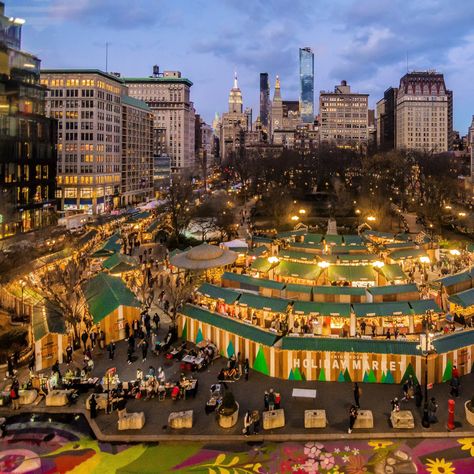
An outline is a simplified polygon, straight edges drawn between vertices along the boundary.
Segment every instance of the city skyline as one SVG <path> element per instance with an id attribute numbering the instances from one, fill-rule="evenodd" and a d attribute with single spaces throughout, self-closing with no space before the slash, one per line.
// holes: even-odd
<path id="1" fill-rule="evenodd" d="M 8 6 L 10 14 L 26 18 L 24 47 L 42 58 L 44 68 L 87 67 L 105 69 L 105 42 L 109 42 L 109 71 L 117 71 L 127 76 L 149 76 L 153 64 L 158 64 L 162 70 L 179 70 L 194 83 L 192 97 L 202 116 L 210 123 L 215 112 L 224 112 L 229 89 L 232 85 L 233 71 L 237 70 L 245 104 L 257 112 L 259 101 L 259 72 L 268 72 L 272 89 L 277 74 L 281 77 L 283 98 L 298 100 L 299 93 L 298 51 L 300 47 L 311 47 L 315 54 L 315 101 L 320 90 L 329 90 L 343 79 L 351 83 L 355 91 L 370 94 L 369 105 L 372 109 L 388 87 L 396 85 L 407 69 L 412 70 L 435 69 L 445 74 L 447 84 L 454 92 L 454 128 L 465 134 L 470 123 L 474 104 L 470 94 L 469 80 L 474 70 L 474 29 L 469 19 L 474 13 L 474 6 L 466 2 L 462 9 L 455 10 L 439 2 L 417 2 L 416 6 L 406 5 L 402 2 L 342 1 L 336 6 L 326 1 L 318 2 L 317 9 L 312 2 L 277 0 L 269 4 L 259 1 L 243 4 L 235 2 L 194 2 L 192 7 L 183 2 L 155 4 L 140 0 L 127 7 L 127 2 L 105 0 L 95 1 L 83 0 L 72 6 L 63 0 L 20 0 Z M 222 23 L 222 17 L 233 18 L 232 25 Z M 58 41 L 65 37 L 74 38 L 74 41 Z"/>

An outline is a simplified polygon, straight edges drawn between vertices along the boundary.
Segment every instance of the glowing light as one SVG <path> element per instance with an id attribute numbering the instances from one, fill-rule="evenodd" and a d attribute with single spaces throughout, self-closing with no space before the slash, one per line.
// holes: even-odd
<path id="1" fill-rule="evenodd" d="M 300 212 L 298 213 L 303 215 L 306 214 L 306 210 L 304 209 L 301 209 L 297 212 Z"/>
<path id="2" fill-rule="evenodd" d="M 429 264 L 431 261 L 429 257 L 427 256 L 421 256 L 419 259 L 421 263 L 425 264 Z"/>
<path id="3" fill-rule="evenodd" d="M 376 221 L 376 217 L 372 215 L 369 215 L 367 218 L 367 219 L 369 222 L 373 222 Z"/>
<path id="4" fill-rule="evenodd" d="M 450 254 L 453 256 L 459 256 L 461 254 L 459 250 L 455 249 L 451 249 L 453 250 L 450 250 Z"/>
<path id="5" fill-rule="evenodd" d="M 296 222 L 297 221 L 299 220 L 299 216 L 295 215 L 293 215 L 292 217 L 291 215 L 291 220 Z"/>
<path id="6" fill-rule="evenodd" d="M 321 261 L 317 263 L 320 268 L 328 268 L 330 265 L 330 263 L 326 261 Z"/>
<path id="7" fill-rule="evenodd" d="M 271 257 L 267 257 L 269 258 L 267 259 L 269 263 L 274 264 L 279 262 L 279 259 L 275 256 L 269 256 Z"/>
<path id="8" fill-rule="evenodd" d="M 373 266 L 377 268 L 382 268 L 385 264 L 384 262 L 380 261 L 376 261 L 372 263 Z"/>

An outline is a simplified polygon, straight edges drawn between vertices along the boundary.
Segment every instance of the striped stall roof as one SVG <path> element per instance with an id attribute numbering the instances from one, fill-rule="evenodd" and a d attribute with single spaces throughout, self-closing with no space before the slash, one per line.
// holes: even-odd
<path id="1" fill-rule="evenodd" d="M 242 293 L 242 294 L 238 302 L 239 305 L 245 305 L 251 308 L 262 310 L 266 309 L 273 312 L 285 313 L 291 301 L 283 299 L 268 297 L 246 293 Z"/>
<path id="2" fill-rule="evenodd" d="M 237 335 L 244 338 L 266 346 L 273 346 L 279 336 L 271 332 L 260 329 L 256 326 L 240 322 L 238 319 L 227 317 L 193 305 L 188 304 L 180 311 L 183 315 Z"/>
<path id="3" fill-rule="evenodd" d="M 421 354 L 417 348 L 418 342 L 413 342 L 394 340 L 385 340 L 352 338 L 327 338 L 314 336 L 312 337 L 284 337 L 281 339 L 282 343 L 282 349 L 286 350 L 305 351 L 351 352 L 362 353 L 417 355 Z"/>
<path id="4" fill-rule="evenodd" d="M 333 316 L 350 317 L 351 304 L 347 303 L 335 303 L 315 302 L 299 301 L 295 301 L 294 304 L 293 309 L 295 313 L 300 313 L 308 315 L 313 313 L 324 316 Z"/>
<path id="5" fill-rule="evenodd" d="M 207 283 L 204 283 L 198 288 L 197 293 L 198 293 L 209 298 L 217 300 L 223 300 L 227 304 L 233 304 L 237 301 L 241 294 L 241 293 L 232 290 Z"/>

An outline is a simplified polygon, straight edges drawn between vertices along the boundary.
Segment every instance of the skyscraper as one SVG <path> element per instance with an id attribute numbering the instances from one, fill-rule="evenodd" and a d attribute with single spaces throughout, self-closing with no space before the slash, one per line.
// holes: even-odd
<path id="1" fill-rule="evenodd" d="M 56 165 L 56 122 L 45 116 L 45 102 L 46 88 L 40 85 L 40 61 L 36 56 L 21 50 L 21 30 L 24 20 L 4 15 L 4 3 L 0 1 L 0 195 L 0 240 L 18 233 L 26 232 L 54 223 L 56 207 L 55 191 Z"/>
<path id="2" fill-rule="evenodd" d="M 269 84 L 268 73 L 260 73 L 260 120 L 263 128 L 267 129 L 268 127 L 269 105 L 270 97 L 270 89 Z"/>
<path id="3" fill-rule="evenodd" d="M 304 48 L 300 48 L 299 52 L 300 72 L 300 100 L 299 102 L 301 120 L 305 123 L 313 123 L 314 119 L 314 55 L 310 47 L 306 47 Z"/>

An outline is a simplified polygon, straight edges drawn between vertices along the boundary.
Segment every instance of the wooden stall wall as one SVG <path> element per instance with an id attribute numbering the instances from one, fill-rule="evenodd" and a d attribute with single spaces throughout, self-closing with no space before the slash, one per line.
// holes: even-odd
<path id="1" fill-rule="evenodd" d="M 140 319 L 140 309 L 135 307 L 121 306 L 104 318 L 98 325 L 99 329 L 103 330 L 106 336 L 106 342 L 107 344 L 112 341 L 116 342 L 125 338 L 125 332 L 124 328 L 127 321 L 131 327 L 134 319 Z"/>
<path id="2" fill-rule="evenodd" d="M 35 342 L 35 367 L 37 371 L 47 369 L 53 366 L 57 359 L 61 364 L 63 361 L 63 356 L 68 343 L 68 337 L 65 335 L 54 333 L 48 333 L 41 339 Z"/>

